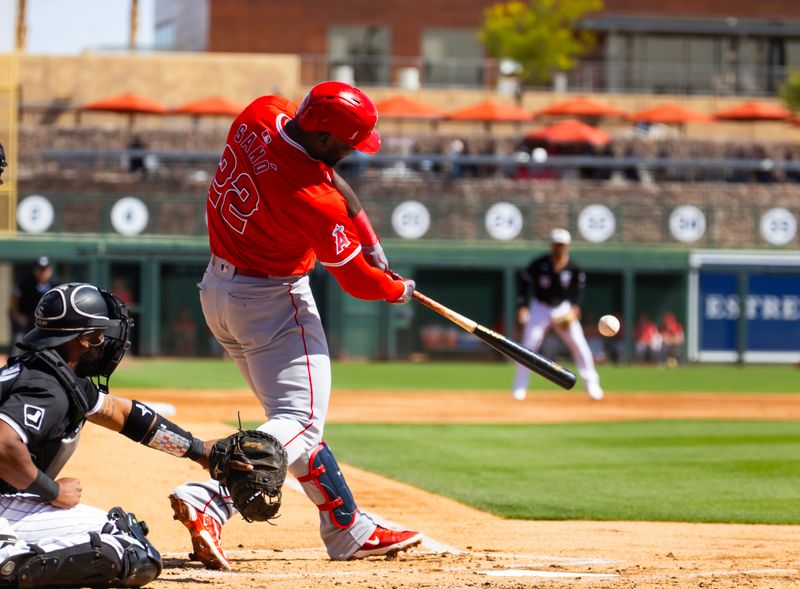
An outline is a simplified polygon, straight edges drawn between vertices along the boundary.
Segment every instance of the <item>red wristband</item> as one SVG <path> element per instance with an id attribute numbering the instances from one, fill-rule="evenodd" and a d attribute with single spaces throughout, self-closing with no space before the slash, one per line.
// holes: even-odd
<path id="1" fill-rule="evenodd" d="M 358 238 L 362 245 L 371 246 L 378 243 L 379 239 L 372 226 L 363 208 L 352 218 Z"/>

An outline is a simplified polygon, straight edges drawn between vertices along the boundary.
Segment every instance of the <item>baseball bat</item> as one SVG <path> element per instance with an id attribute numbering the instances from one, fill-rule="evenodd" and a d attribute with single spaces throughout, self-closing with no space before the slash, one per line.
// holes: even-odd
<path id="1" fill-rule="evenodd" d="M 513 340 L 487 328 L 415 290 L 412 296 L 420 303 L 454 323 L 466 331 L 477 336 L 488 345 L 502 354 L 563 388 L 568 390 L 573 388 L 576 382 L 576 375 L 549 358 L 532 351 Z"/>

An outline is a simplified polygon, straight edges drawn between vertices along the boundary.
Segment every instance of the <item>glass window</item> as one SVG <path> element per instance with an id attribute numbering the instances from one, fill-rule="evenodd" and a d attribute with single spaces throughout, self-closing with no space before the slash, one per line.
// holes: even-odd
<path id="1" fill-rule="evenodd" d="M 484 56 L 483 47 L 478 38 L 478 31 L 474 29 L 436 28 L 428 28 L 423 31 L 422 38 L 422 55 L 424 63 L 423 82 L 427 85 L 481 85 L 484 80 Z"/>
<path id="2" fill-rule="evenodd" d="M 645 89 L 657 93 L 661 92 L 666 93 L 673 92 L 686 86 L 685 38 L 660 35 L 647 35 L 643 40 L 642 52 L 637 54 L 646 66 L 642 71 L 642 80 Z"/>
<path id="3" fill-rule="evenodd" d="M 800 40 L 786 40 L 786 64 L 789 69 L 800 69 Z"/>
<path id="4" fill-rule="evenodd" d="M 335 26 L 328 29 L 328 55 L 331 71 L 344 67 L 351 68 L 353 80 L 357 84 L 387 84 L 389 80 L 389 57 L 391 53 L 391 38 L 390 29 L 386 27 L 368 26 Z"/>
<path id="5" fill-rule="evenodd" d="M 715 73 L 715 56 L 717 52 L 718 40 L 711 37 L 690 37 L 687 43 L 687 55 L 686 63 L 687 67 L 686 84 L 686 90 L 691 93 L 705 92 L 709 90 Z"/>
<path id="6" fill-rule="evenodd" d="M 176 25 L 174 21 L 171 20 L 157 24 L 155 32 L 155 46 L 159 49 L 171 49 L 175 48 L 176 42 Z"/>

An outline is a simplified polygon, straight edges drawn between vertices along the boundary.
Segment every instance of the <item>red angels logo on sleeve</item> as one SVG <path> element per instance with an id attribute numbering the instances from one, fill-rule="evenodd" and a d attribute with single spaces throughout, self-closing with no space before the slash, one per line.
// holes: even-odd
<path id="1" fill-rule="evenodd" d="M 332 233 L 335 242 L 336 252 L 337 255 L 341 254 L 351 243 L 347 236 L 345 232 L 344 226 L 337 224 L 334 229 Z"/>

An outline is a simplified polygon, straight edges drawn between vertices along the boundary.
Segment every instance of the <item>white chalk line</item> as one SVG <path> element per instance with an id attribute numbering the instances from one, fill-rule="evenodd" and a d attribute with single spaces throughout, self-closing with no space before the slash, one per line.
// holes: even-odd
<path id="1" fill-rule="evenodd" d="M 595 573 L 573 572 L 547 571 L 524 569 L 505 569 L 503 570 L 479 571 L 484 575 L 496 577 L 527 577 L 576 579 L 577 578 L 615 578 L 621 576 L 618 574 L 607 574 Z"/>

